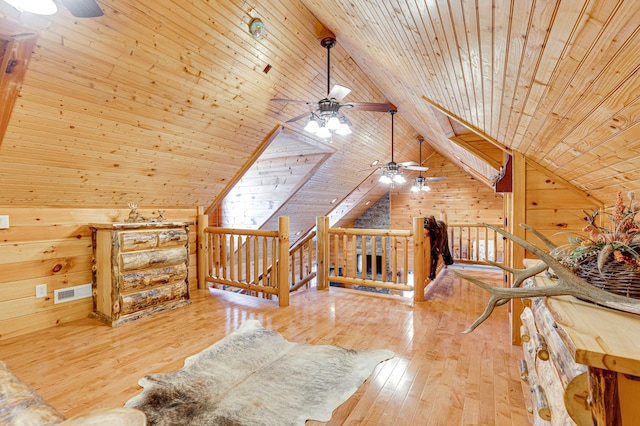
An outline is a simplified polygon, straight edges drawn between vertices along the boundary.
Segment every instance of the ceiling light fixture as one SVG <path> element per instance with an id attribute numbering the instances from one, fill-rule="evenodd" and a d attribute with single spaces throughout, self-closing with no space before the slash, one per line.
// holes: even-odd
<path id="1" fill-rule="evenodd" d="M 431 189 L 427 183 L 425 177 L 422 176 L 422 171 L 420 171 L 419 176 L 415 178 L 415 181 L 411 189 L 412 192 L 417 193 L 422 191 L 427 192 L 431 190 Z M 421 151 L 423 139 L 419 137 L 418 141 L 420 149 L 420 153 L 419 166 L 422 166 Z"/>
<path id="2" fill-rule="evenodd" d="M 398 164 L 394 162 L 394 116 L 397 111 L 395 108 L 389 111 L 392 119 L 391 124 L 391 162 L 386 165 L 381 176 L 378 181 L 384 184 L 402 184 L 406 182 L 406 179 L 403 174 L 399 169 Z"/>
<path id="3" fill-rule="evenodd" d="M 309 123 L 305 126 L 304 130 L 314 134 L 321 138 L 330 138 L 334 132 L 340 135 L 347 135 L 352 133 L 351 128 L 351 122 L 343 115 L 339 111 L 341 106 L 339 101 L 335 97 L 327 98 L 331 95 L 330 84 L 330 54 L 331 48 L 335 46 L 336 38 L 328 37 L 321 40 L 321 45 L 327 49 L 327 92 L 329 95 L 324 99 L 318 102 L 319 115 L 312 111 Z"/>
<path id="4" fill-rule="evenodd" d="M 3 0 L 18 10 L 22 12 L 22 11 L 41 15 L 51 15 L 57 12 L 57 8 L 53 0 Z"/>

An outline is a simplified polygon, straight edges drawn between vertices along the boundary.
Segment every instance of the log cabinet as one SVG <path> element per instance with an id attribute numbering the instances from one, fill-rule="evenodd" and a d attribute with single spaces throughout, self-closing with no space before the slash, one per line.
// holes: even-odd
<path id="1" fill-rule="evenodd" d="M 533 298 L 524 301 L 525 308 L 521 316 L 522 322 L 521 335 L 523 342 L 524 359 L 521 363 L 522 378 L 530 386 L 533 403 L 535 425 L 622 425 L 627 426 L 640 425 L 640 316 L 608 309 L 570 296 L 555 296 L 544 298 Z M 550 286 L 556 282 L 543 273 L 527 280 L 526 286 Z"/>
<path id="2" fill-rule="evenodd" d="M 93 312 L 92 316 L 113 326 L 157 312 L 175 308 L 190 303 L 189 284 L 189 227 L 194 222 L 140 222 L 122 223 L 91 224 L 93 248 Z"/>

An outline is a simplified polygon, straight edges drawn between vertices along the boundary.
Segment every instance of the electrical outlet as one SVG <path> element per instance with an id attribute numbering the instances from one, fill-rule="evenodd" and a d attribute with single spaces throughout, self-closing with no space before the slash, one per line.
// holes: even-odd
<path id="1" fill-rule="evenodd" d="M 36 298 L 43 298 L 47 296 L 47 284 L 39 284 L 41 285 L 36 285 Z"/>
<path id="2" fill-rule="evenodd" d="M 0 229 L 7 229 L 10 227 L 9 220 L 9 215 L 0 215 Z"/>

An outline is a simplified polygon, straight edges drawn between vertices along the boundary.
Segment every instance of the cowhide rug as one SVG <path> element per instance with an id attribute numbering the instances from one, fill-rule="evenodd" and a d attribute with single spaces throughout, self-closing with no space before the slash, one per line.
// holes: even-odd
<path id="1" fill-rule="evenodd" d="M 138 382 L 144 388 L 140 394 L 127 402 L 125 406 L 144 411 L 150 425 L 304 425 L 306 420 L 329 421 L 335 408 L 348 399 L 371 374 L 377 364 L 394 356 L 393 352 L 386 350 L 353 350 L 327 345 L 303 345 L 287 341 L 277 332 L 263 328 L 257 320 L 247 320 L 239 329 L 200 353 L 186 359 L 184 367 L 173 373 L 148 375 Z"/>

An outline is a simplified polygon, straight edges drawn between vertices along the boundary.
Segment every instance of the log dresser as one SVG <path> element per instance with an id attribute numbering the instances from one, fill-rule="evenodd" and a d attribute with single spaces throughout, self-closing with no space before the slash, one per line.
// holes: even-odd
<path id="1" fill-rule="evenodd" d="M 531 390 L 534 415 L 534 425 L 640 425 L 640 316 L 605 308 L 567 295 L 523 300 L 525 307 L 521 317 L 523 323 L 520 332 L 522 338 L 524 358 L 520 366 L 522 377 Z M 524 286 L 542 286 L 555 284 L 555 280 L 543 273 L 527 280 Z"/>
<path id="2" fill-rule="evenodd" d="M 158 312 L 179 307 L 190 303 L 189 286 L 189 227 L 193 222 L 124 222 L 118 223 L 90 224 L 93 240 L 93 312 L 92 316 L 113 326 Z"/>

